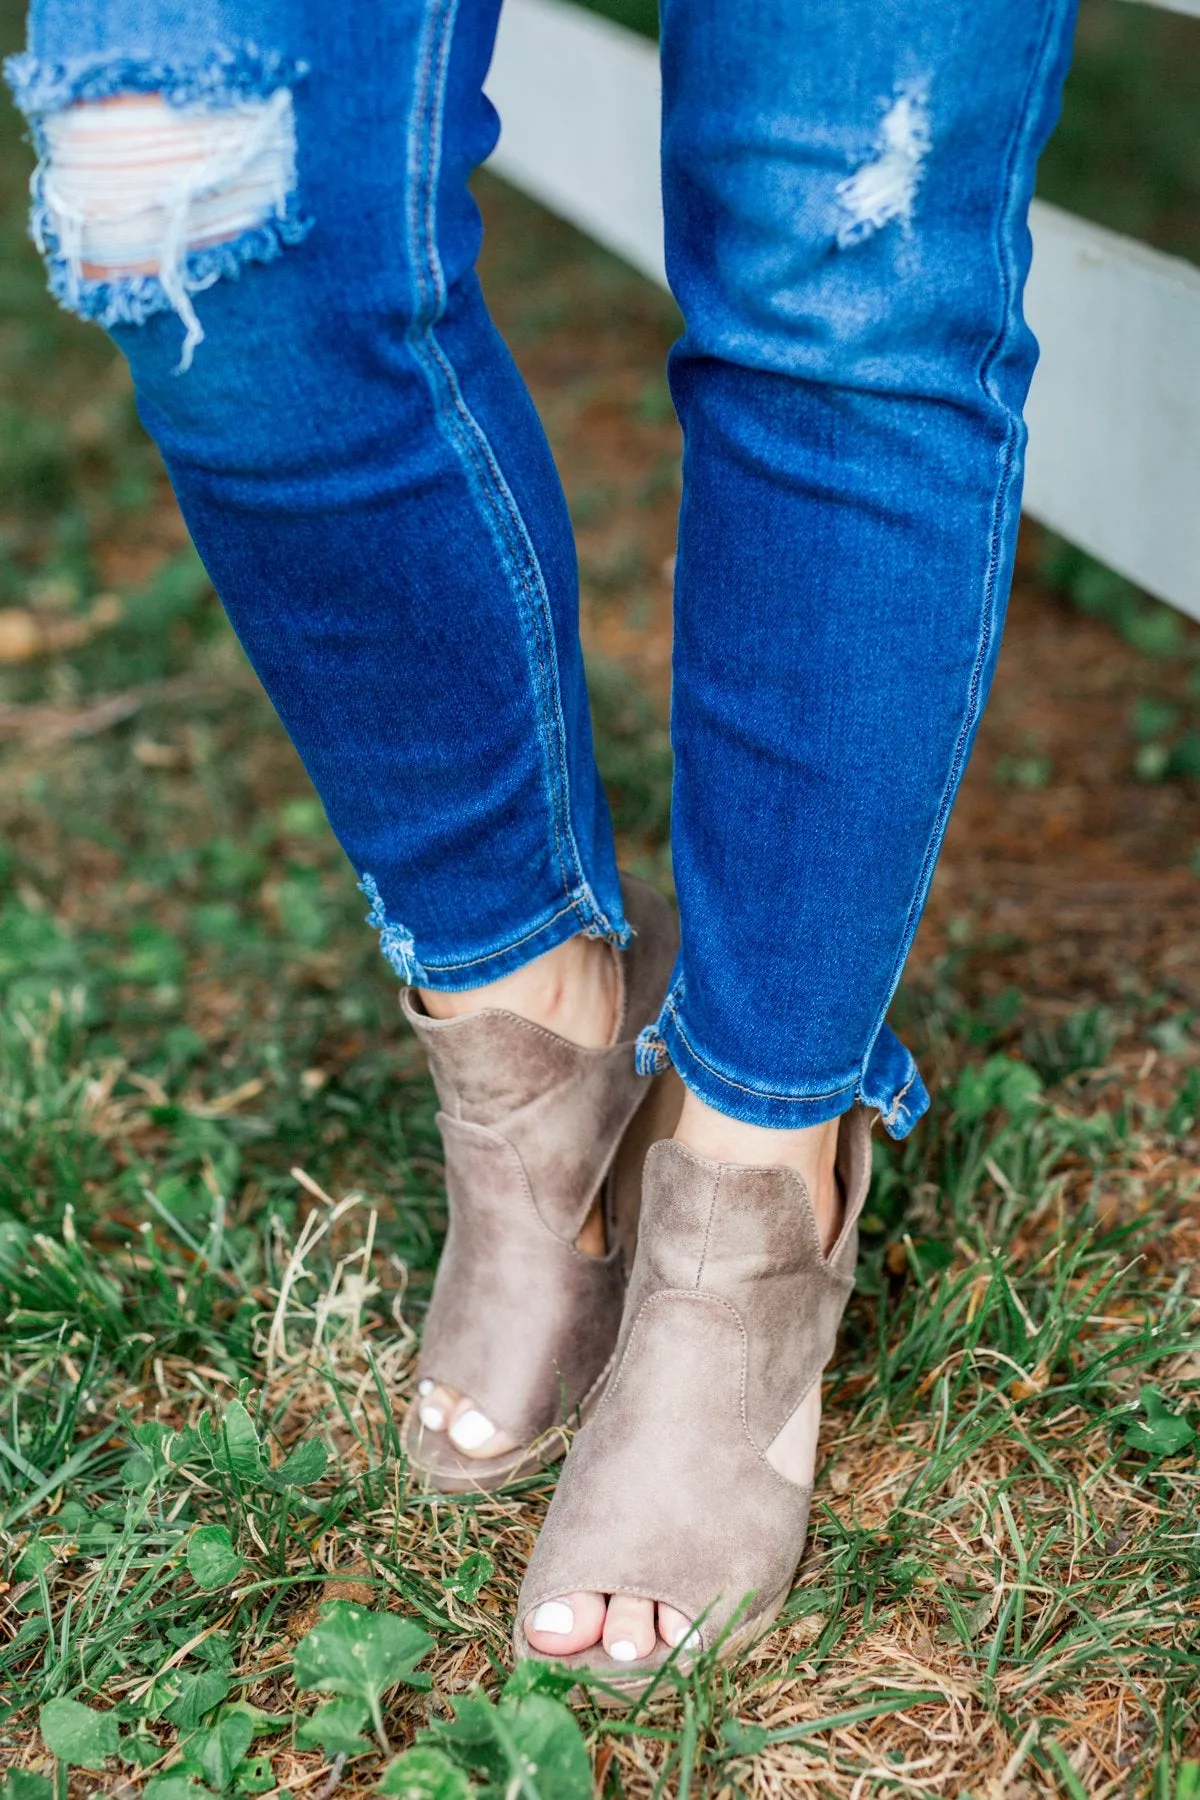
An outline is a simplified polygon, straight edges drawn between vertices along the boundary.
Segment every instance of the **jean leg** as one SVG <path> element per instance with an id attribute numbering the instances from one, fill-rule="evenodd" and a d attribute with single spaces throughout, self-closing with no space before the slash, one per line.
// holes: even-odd
<path id="1" fill-rule="evenodd" d="M 671 356 L 671 384 L 685 433 L 684 487 L 676 581 L 674 857 L 684 940 L 671 996 L 640 1052 L 646 1068 L 670 1055 L 691 1088 L 721 1112 L 780 1129 L 834 1118 L 857 1099 L 880 1109 L 891 1134 L 903 1136 L 928 1103 L 914 1060 L 883 1022 L 916 927 L 994 667 L 1015 547 L 1024 438 L 1021 414 L 1037 351 L 1020 309 L 1030 250 L 1026 219 L 1037 156 L 1055 117 L 1068 54 L 1074 0 L 1032 0 L 1032 4 L 789 0 L 663 0 L 664 176 L 668 271 L 686 326 Z"/>
<path id="2" fill-rule="evenodd" d="M 579 641 L 575 551 L 561 486 L 529 396 L 487 314 L 474 272 L 481 227 L 466 181 L 496 140 L 496 117 L 482 93 L 499 0 L 404 0 L 350 7 L 295 0 L 34 0 L 27 52 L 7 72 L 41 149 L 36 214 L 59 298 L 109 327 L 131 364 L 142 419 L 160 446 L 191 532 L 238 633 L 297 748 L 366 891 L 385 952 L 402 978 L 445 989 L 480 986 L 578 932 L 626 939 L 607 810 L 595 769 Z M 164 191 L 148 143 L 193 176 Z"/>

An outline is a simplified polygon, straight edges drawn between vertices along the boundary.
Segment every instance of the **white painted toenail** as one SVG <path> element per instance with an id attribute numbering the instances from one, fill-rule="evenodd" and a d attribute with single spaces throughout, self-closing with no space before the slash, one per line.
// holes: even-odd
<path id="1" fill-rule="evenodd" d="M 460 1448 L 468 1451 L 478 1449 L 494 1435 L 494 1428 L 491 1422 L 478 1411 L 471 1409 L 455 1420 L 451 1426 L 449 1435 L 454 1443 Z"/>
<path id="2" fill-rule="evenodd" d="M 638 1659 L 638 1652 L 635 1644 L 628 1640 L 617 1640 L 608 1646 L 609 1655 L 615 1660 L 622 1662 L 630 1662 Z"/>
<path id="3" fill-rule="evenodd" d="M 422 1424 L 429 1430 L 440 1432 L 445 1428 L 445 1415 L 443 1409 L 439 1406 L 427 1403 L 423 1403 L 419 1408 L 419 1416 Z"/>
<path id="4" fill-rule="evenodd" d="M 432 1378 L 424 1378 L 417 1385 L 418 1396 L 425 1397 L 433 1391 L 435 1384 Z"/>
<path id="5" fill-rule="evenodd" d="M 701 1641 L 701 1635 L 698 1627 L 685 1625 L 681 1628 L 677 1627 L 671 1645 L 672 1649 L 680 1649 L 698 1647 Z"/>
<path id="6" fill-rule="evenodd" d="M 543 1603 L 535 1610 L 532 1620 L 532 1629 L 538 1632 L 564 1636 L 570 1634 L 574 1627 L 574 1618 L 573 1609 L 566 1603 L 559 1600 Z"/>

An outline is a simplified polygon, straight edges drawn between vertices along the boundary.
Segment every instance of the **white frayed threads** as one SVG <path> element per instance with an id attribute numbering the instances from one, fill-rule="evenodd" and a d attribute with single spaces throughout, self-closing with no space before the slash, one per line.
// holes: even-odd
<path id="1" fill-rule="evenodd" d="M 909 226 L 925 158 L 931 143 L 925 94 L 908 90 L 897 97 L 883 119 L 877 143 L 877 155 L 840 183 L 836 194 L 846 216 L 837 233 L 838 244 L 845 248 L 857 243 L 894 221 Z"/>
<path id="2" fill-rule="evenodd" d="M 360 891 L 369 899 L 371 909 L 364 921 L 379 931 L 381 952 L 403 982 L 409 985 L 418 985 L 426 981 L 426 973 L 416 953 L 413 935 L 402 925 L 388 920 L 382 896 L 372 874 L 365 871 L 359 883 Z"/>
<path id="3" fill-rule="evenodd" d="M 295 123 L 291 92 L 283 88 L 264 99 L 242 99 L 227 107 L 171 106 L 158 95 L 123 95 L 112 100 L 71 106 L 41 120 L 46 154 L 34 180 L 77 293 L 83 279 L 119 280 L 143 274 L 156 275 L 186 331 L 179 367 L 186 370 L 204 334 L 189 296 L 219 279 L 188 280 L 186 266 L 189 252 L 230 240 L 274 217 L 283 218 L 296 180 Z"/>

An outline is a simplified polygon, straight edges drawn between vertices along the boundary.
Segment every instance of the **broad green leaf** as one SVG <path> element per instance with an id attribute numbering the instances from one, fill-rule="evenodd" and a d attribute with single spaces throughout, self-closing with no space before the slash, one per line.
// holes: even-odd
<path id="1" fill-rule="evenodd" d="M 134 1731 L 128 1733 L 121 1739 L 119 1753 L 124 1761 L 132 1763 L 139 1767 L 147 1767 L 159 1761 L 163 1755 L 163 1746 L 150 1736 Z"/>
<path id="2" fill-rule="evenodd" d="M 121 1474 L 123 1485 L 132 1491 L 141 1492 L 155 1485 L 161 1477 L 161 1473 L 143 1452 L 134 1452 L 121 1464 Z"/>
<path id="3" fill-rule="evenodd" d="M 725 1719 L 720 1729 L 721 1738 L 726 1747 L 736 1755 L 754 1756 L 758 1754 L 765 1748 L 769 1734 L 767 1728 L 754 1722 L 745 1722 L 735 1719 Z"/>
<path id="4" fill-rule="evenodd" d="M 144 1800 L 215 1800 L 215 1796 L 199 1782 L 183 1774 L 173 1771 L 151 1778 L 144 1790 Z"/>
<path id="5" fill-rule="evenodd" d="M 326 1703 L 300 1725 L 296 1734 L 296 1744 L 301 1749 L 321 1748 L 330 1759 L 340 1754 L 349 1757 L 360 1755 L 372 1746 L 361 1734 L 370 1717 L 369 1708 L 364 1700 L 342 1697 Z"/>
<path id="6" fill-rule="evenodd" d="M 312 1689 L 366 1702 L 377 1731 L 382 1732 L 380 1705 L 384 1695 L 401 1682 L 424 1691 L 431 1685 L 430 1675 L 416 1672 L 415 1666 L 433 1647 L 434 1640 L 414 1621 L 394 1614 L 371 1611 L 352 1602 L 336 1601 L 324 1606 L 318 1624 L 296 1644 L 292 1670 L 298 1689 Z"/>
<path id="7" fill-rule="evenodd" d="M 226 1407 L 223 1416 L 219 1445 L 214 1451 L 214 1462 L 219 1469 L 224 1469 L 242 1481 L 252 1480 L 259 1473 L 262 1466 L 262 1455 L 260 1441 L 251 1417 L 242 1402 L 233 1399 Z"/>
<path id="8" fill-rule="evenodd" d="M 43 1536 L 32 1540 L 24 1549 L 15 1566 L 13 1573 L 15 1581 L 25 1581 L 34 1579 L 55 1561 L 56 1552 L 52 1542 Z"/>
<path id="9" fill-rule="evenodd" d="M 1145 1418 L 1131 1422 L 1123 1437 L 1127 1446 L 1159 1457 L 1177 1454 L 1197 1435 L 1186 1419 L 1170 1412 L 1159 1390 L 1151 1386 L 1144 1386 L 1138 1400 Z"/>
<path id="10" fill-rule="evenodd" d="M 525 1789 L 535 1791 L 541 1800 L 592 1800 L 593 1789 L 591 1763 L 579 1724 L 565 1703 L 534 1692 L 517 1701 L 502 1699 L 497 1710 L 506 1751 L 517 1756 L 511 1770 L 513 1777 L 523 1776 Z"/>
<path id="11" fill-rule="evenodd" d="M 0 1800 L 53 1800 L 53 1785 L 48 1777 L 33 1771 L 9 1767 L 0 1783 Z"/>
<path id="12" fill-rule="evenodd" d="M 590 1758 L 577 1720 L 562 1700 L 532 1689 L 515 1696 L 506 1691 L 497 1707 L 478 1693 L 454 1702 L 454 1718 L 431 1726 L 429 1736 L 448 1757 L 465 1770 L 482 1772 L 497 1793 L 519 1793 L 530 1800 L 592 1800 L 593 1788 Z"/>
<path id="13" fill-rule="evenodd" d="M 178 1669 L 171 1668 L 155 1675 L 150 1686 L 142 1695 L 135 1709 L 148 1721 L 157 1721 L 165 1715 L 169 1707 L 181 1696 L 182 1679 Z"/>
<path id="14" fill-rule="evenodd" d="M 244 1559 L 234 1548 L 228 1529 L 223 1524 L 199 1526 L 192 1534 L 187 1545 L 186 1561 L 189 1572 L 200 1587 L 209 1591 L 228 1585 L 234 1580 L 243 1565 Z"/>
<path id="15" fill-rule="evenodd" d="M 39 1719 L 42 1737 L 50 1750 L 65 1763 L 98 1771 L 103 1769 L 106 1757 L 117 1754 L 119 1743 L 117 1720 L 111 1711 L 99 1712 L 71 1699 L 54 1699 L 41 1708 Z"/>
<path id="16" fill-rule="evenodd" d="M 421 1740 L 442 1748 L 457 1764 L 473 1772 L 480 1772 L 503 1791 L 511 1778 L 511 1758 L 501 1742 L 496 1729 L 497 1709 L 483 1694 L 473 1693 L 453 1701 L 453 1718 L 436 1720 L 428 1729 L 428 1734 Z"/>
<path id="17" fill-rule="evenodd" d="M 234 1713 L 243 1715 L 250 1721 L 254 1738 L 278 1733 L 291 1725 L 293 1717 L 291 1713 L 274 1714 L 266 1711 L 245 1700 L 238 1700 L 225 1707 L 223 1716 Z"/>
<path id="18" fill-rule="evenodd" d="M 231 1686 L 224 1676 L 213 1670 L 208 1669 L 183 1676 L 176 1698 L 164 1709 L 164 1715 L 182 1731 L 192 1731 L 201 1724 L 206 1716 L 227 1697 Z"/>
<path id="19" fill-rule="evenodd" d="M 235 1773 L 234 1784 L 234 1793 L 255 1795 L 270 1791 L 276 1784 L 271 1762 L 268 1754 L 260 1753 L 243 1759 Z"/>
<path id="20" fill-rule="evenodd" d="M 192 1653 L 199 1661 L 223 1673 L 228 1673 L 234 1661 L 234 1644 L 228 1633 L 212 1632 L 195 1644 Z M 189 1627 L 192 1639 L 196 1635 L 193 1627 Z"/>
<path id="21" fill-rule="evenodd" d="M 474 1602 L 482 1589 L 494 1574 L 494 1564 L 487 1552 L 477 1551 L 468 1556 L 461 1562 L 452 1579 L 447 1585 L 448 1591 L 469 1604 Z"/>
<path id="22" fill-rule="evenodd" d="M 531 1693 L 540 1693 L 555 1699 L 564 1699 L 578 1684 L 578 1673 L 552 1661 L 544 1661 L 534 1658 L 524 1658 L 516 1664 L 502 1691 L 502 1699 L 518 1700 Z"/>
<path id="23" fill-rule="evenodd" d="M 126 1485 L 134 1486 L 140 1469 L 144 1470 L 141 1486 L 157 1485 L 170 1472 L 172 1465 L 171 1451 L 178 1435 L 169 1427 L 153 1420 L 130 1426 L 130 1435 L 138 1448 L 122 1467 Z"/>
<path id="24" fill-rule="evenodd" d="M 325 1444 L 318 1439 L 309 1439 L 296 1446 L 276 1473 L 277 1482 L 296 1487 L 304 1487 L 317 1483 L 323 1476 L 327 1467 L 328 1454 Z"/>
<path id="25" fill-rule="evenodd" d="M 405 1752 L 390 1763 L 379 1785 L 379 1791 L 395 1800 L 470 1800 L 472 1790 L 467 1778 L 445 1753 L 431 1745 L 420 1745 Z"/>
<path id="26" fill-rule="evenodd" d="M 231 1711 L 223 1713 L 212 1726 L 197 1733 L 185 1746 L 185 1754 L 189 1762 L 197 1763 L 210 1787 L 222 1793 L 231 1786 L 236 1769 L 249 1749 L 253 1736 L 253 1723 L 242 1713 Z"/>

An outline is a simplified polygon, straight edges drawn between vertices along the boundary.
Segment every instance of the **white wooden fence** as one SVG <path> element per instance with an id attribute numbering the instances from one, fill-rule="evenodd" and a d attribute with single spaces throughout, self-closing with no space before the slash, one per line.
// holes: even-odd
<path id="1" fill-rule="evenodd" d="M 1200 618 L 1200 269 L 1039 201 L 1032 220 L 1035 251 L 1025 308 L 1043 350 L 1027 411 L 1031 433 L 1024 503 L 1029 513 L 1157 596 Z M 660 81 L 656 48 L 643 37 L 564 0 L 506 0 L 488 90 L 502 117 L 502 137 L 492 165 L 503 175 L 664 285 L 659 168 Z M 1146 0 L 1199 19 L 1200 0 Z"/>

